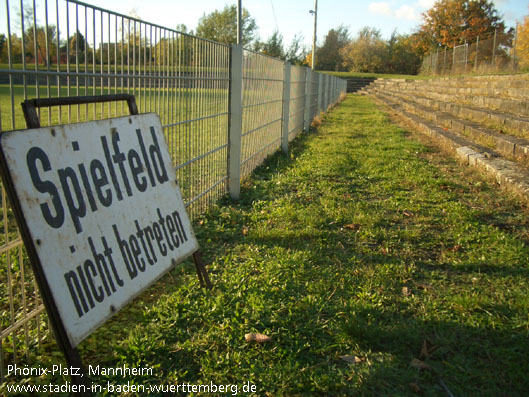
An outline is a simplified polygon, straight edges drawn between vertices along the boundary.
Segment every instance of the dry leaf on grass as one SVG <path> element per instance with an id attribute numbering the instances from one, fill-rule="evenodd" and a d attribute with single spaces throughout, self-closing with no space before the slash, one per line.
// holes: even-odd
<path id="1" fill-rule="evenodd" d="M 352 223 L 350 224 L 344 225 L 344 228 L 351 230 L 355 230 L 355 231 L 360 229 L 361 225 L 360 224 Z"/>
<path id="2" fill-rule="evenodd" d="M 353 355 L 344 355 L 339 358 L 349 363 L 356 364 L 362 362 L 363 362 L 367 359 L 363 358 L 361 358 L 357 356 Z"/>
<path id="3" fill-rule="evenodd" d="M 247 333 L 246 335 L 245 333 L 245 338 L 246 342 L 251 342 L 253 341 L 257 343 L 264 343 L 272 341 L 272 338 L 266 335 L 259 333 Z"/>
<path id="4" fill-rule="evenodd" d="M 409 287 L 405 286 L 402 289 L 402 294 L 405 296 L 407 296 L 411 295 L 411 289 Z"/>
<path id="5" fill-rule="evenodd" d="M 249 229 L 247 226 L 243 226 L 242 230 L 242 234 L 245 236 L 248 235 Z"/>
<path id="6" fill-rule="evenodd" d="M 418 359 L 414 358 L 411 362 L 410 365 L 411 367 L 419 369 L 431 369 L 431 366 L 430 366 L 424 362 Z"/>
<path id="7" fill-rule="evenodd" d="M 420 283 L 414 282 L 414 284 L 417 288 L 421 289 L 428 290 L 432 289 L 432 286 L 429 284 L 424 283 Z"/>
<path id="8" fill-rule="evenodd" d="M 404 215 L 408 217 L 410 217 L 414 216 L 413 212 L 406 210 L 404 210 L 403 212 L 403 216 Z"/>

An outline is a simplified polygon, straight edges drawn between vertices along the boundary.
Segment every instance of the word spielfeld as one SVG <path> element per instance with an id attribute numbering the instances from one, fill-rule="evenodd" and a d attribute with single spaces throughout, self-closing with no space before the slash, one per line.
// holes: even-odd
<path id="1" fill-rule="evenodd" d="M 36 191 L 51 196 L 51 203 L 45 202 L 40 204 L 41 214 L 48 225 L 59 230 L 69 218 L 73 224 L 77 234 L 83 233 L 83 219 L 105 207 L 110 207 L 118 203 L 170 182 L 154 127 L 150 127 L 152 144 L 145 143 L 140 129 L 136 129 L 137 144 L 126 151 L 120 150 L 120 136 L 116 129 L 112 129 L 111 142 L 104 136 L 99 137 L 103 156 L 71 167 L 53 169 L 48 155 L 42 148 L 34 146 L 28 150 L 26 160 L 32 183 Z M 85 240 L 91 255 L 73 270 L 66 271 L 63 275 L 78 316 L 81 317 L 125 285 L 126 278 L 132 280 L 175 250 L 188 239 L 180 214 L 177 210 L 164 213 L 156 207 L 156 217 L 143 225 L 137 218 L 128 223 L 135 226 L 124 233 L 117 224 L 113 224 L 111 235 L 93 239 L 90 235 Z M 79 142 L 72 141 L 73 152 L 81 151 Z M 125 265 L 126 273 L 118 270 L 117 262 Z M 75 253 L 76 247 L 72 245 L 69 252 Z M 114 239 L 115 244 L 111 244 L 109 239 Z M 114 252 L 117 246 L 120 252 Z M 139 214 L 129 214 L 133 217 Z"/>

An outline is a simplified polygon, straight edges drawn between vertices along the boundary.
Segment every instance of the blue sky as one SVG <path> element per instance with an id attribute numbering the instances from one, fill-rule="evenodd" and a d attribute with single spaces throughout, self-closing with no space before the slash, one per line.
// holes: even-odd
<path id="1" fill-rule="evenodd" d="M 318 40 L 322 39 L 328 30 L 342 24 L 348 27 L 351 32 L 355 33 L 363 27 L 368 26 L 380 29 L 384 37 L 388 37 L 395 28 L 400 33 L 409 33 L 421 23 L 421 14 L 433 5 L 434 0 L 378 0 L 372 1 L 350 0 L 318 0 Z M 216 9 L 221 9 L 228 4 L 236 4 L 236 0 L 88 0 L 84 0 L 88 3 L 124 14 L 130 14 L 132 10 L 145 21 L 172 28 L 182 23 L 194 30 L 200 17 Z M 303 35 L 305 44 L 310 45 L 312 40 L 313 18 L 308 12 L 314 7 L 314 0 L 242 0 L 243 5 L 256 20 L 261 38 L 266 39 L 276 28 L 284 35 L 284 43 L 288 44 L 296 33 Z M 517 21 L 521 22 L 529 12 L 527 0 L 496 0 L 495 4 L 508 26 L 514 26 Z M 5 2 L 0 7 L 0 32 L 6 32 Z M 11 3 L 19 3 L 12 0 Z M 37 0 L 37 4 L 42 2 Z"/>

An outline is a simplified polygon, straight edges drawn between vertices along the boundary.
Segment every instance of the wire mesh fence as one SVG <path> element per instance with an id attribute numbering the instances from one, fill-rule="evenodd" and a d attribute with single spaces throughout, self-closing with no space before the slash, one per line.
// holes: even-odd
<path id="1" fill-rule="evenodd" d="M 257 166 L 261 164 L 268 155 L 276 151 L 280 145 L 281 135 L 283 79 L 283 61 L 244 49 L 243 61 L 242 144 L 241 167 L 241 176 L 248 176 Z"/>
<path id="2" fill-rule="evenodd" d="M 26 128 L 20 102 L 29 98 L 127 93 L 135 95 L 140 113 L 155 112 L 160 116 L 166 139 L 188 211 L 192 219 L 229 192 L 230 115 L 236 111 L 229 107 L 233 81 L 230 77 L 234 47 L 203 39 L 74 0 L 37 0 L 30 3 L 4 1 L 2 10 L 6 18 L 6 47 L 0 54 L 0 131 Z M 245 177 L 282 145 L 282 120 L 287 119 L 288 139 L 292 139 L 304 129 L 308 93 L 311 118 L 328 107 L 320 99 L 325 94 L 329 104 L 337 101 L 341 93 L 346 91 L 346 82 L 335 77 L 320 75 L 300 66 L 291 66 L 290 93 L 288 98 L 283 97 L 285 62 L 244 49 L 242 65 L 242 106 L 239 110 L 242 116 L 240 175 Z M 9 363 L 31 362 L 40 351 L 43 342 L 52 338 L 46 315 L 14 217 L 2 185 L 1 191 L 3 232 L 0 237 L 0 380 L 4 379 L 4 370 Z M 128 107 L 123 103 L 76 105 L 40 109 L 39 116 L 42 126 L 88 121 L 128 115 Z M 283 115 L 283 102 L 290 104 L 288 115 Z"/>
<path id="3" fill-rule="evenodd" d="M 456 74 L 506 72 L 518 70 L 520 61 L 519 53 L 517 53 L 517 43 L 518 29 L 517 31 L 506 33 L 495 32 L 485 37 L 478 37 L 473 43 L 465 43 L 448 47 L 439 48 L 424 57 L 422 63 L 420 70 L 420 74 Z"/>
<path id="4" fill-rule="evenodd" d="M 289 120 L 289 140 L 294 139 L 297 135 L 303 131 L 304 125 L 304 114 L 303 114 L 305 106 L 305 89 L 307 69 L 299 66 L 292 66 L 291 69 L 290 91 Z"/>

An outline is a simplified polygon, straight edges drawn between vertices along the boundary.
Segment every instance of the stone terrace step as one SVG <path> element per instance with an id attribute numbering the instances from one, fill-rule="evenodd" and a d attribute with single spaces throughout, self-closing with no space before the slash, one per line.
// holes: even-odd
<path id="1" fill-rule="evenodd" d="M 514 162 L 501 158 L 500 154 L 490 149 L 475 143 L 465 137 L 450 129 L 439 127 L 432 122 L 425 118 L 408 111 L 409 105 L 405 102 L 401 102 L 397 99 L 393 99 L 384 94 L 378 94 L 373 98 L 392 109 L 402 118 L 413 125 L 417 129 L 431 137 L 450 151 L 466 164 L 479 168 L 494 176 L 500 185 L 520 195 L 525 201 L 529 202 L 529 171 Z M 443 117 L 435 116 L 437 122 L 446 122 Z"/>
<path id="2" fill-rule="evenodd" d="M 347 93 L 354 93 L 368 86 L 376 80 L 378 79 L 374 78 L 348 78 L 347 81 Z"/>
<path id="3" fill-rule="evenodd" d="M 385 91 L 404 91 L 429 98 L 447 102 L 456 103 L 505 113 L 524 118 L 529 118 L 529 100 L 503 98 L 480 95 L 479 91 L 475 92 L 469 88 L 460 89 L 433 85 L 429 86 L 425 84 L 419 85 L 407 83 L 386 82 L 386 83 L 373 84 L 368 90 Z"/>
<path id="4" fill-rule="evenodd" d="M 459 119 L 450 112 L 445 112 L 438 109 L 434 109 L 419 98 L 411 98 L 398 93 L 383 93 L 382 97 L 389 99 L 400 104 L 407 111 L 414 113 L 443 127 L 458 133 L 482 145 L 492 148 L 510 159 L 517 161 L 524 166 L 529 165 L 529 141 L 518 137 L 500 133 L 492 129 L 487 128 L 477 123 L 471 121 Z"/>
<path id="5" fill-rule="evenodd" d="M 451 114 L 452 116 L 479 123 L 486 127 L 496 130 L 501 133 L 508 133 L 523 138 L 529 138 L 529 118 L 517 117 L 500 112 L 467 105 L 462 105 L 430 98 L 421 94 L 413 93 L 406 91 L 395 92 L 398 94 L 413 98 L 417 102 L 436 110 L 440 110 Z M 395 91 L 386 91 L 390 93 Z"/>

